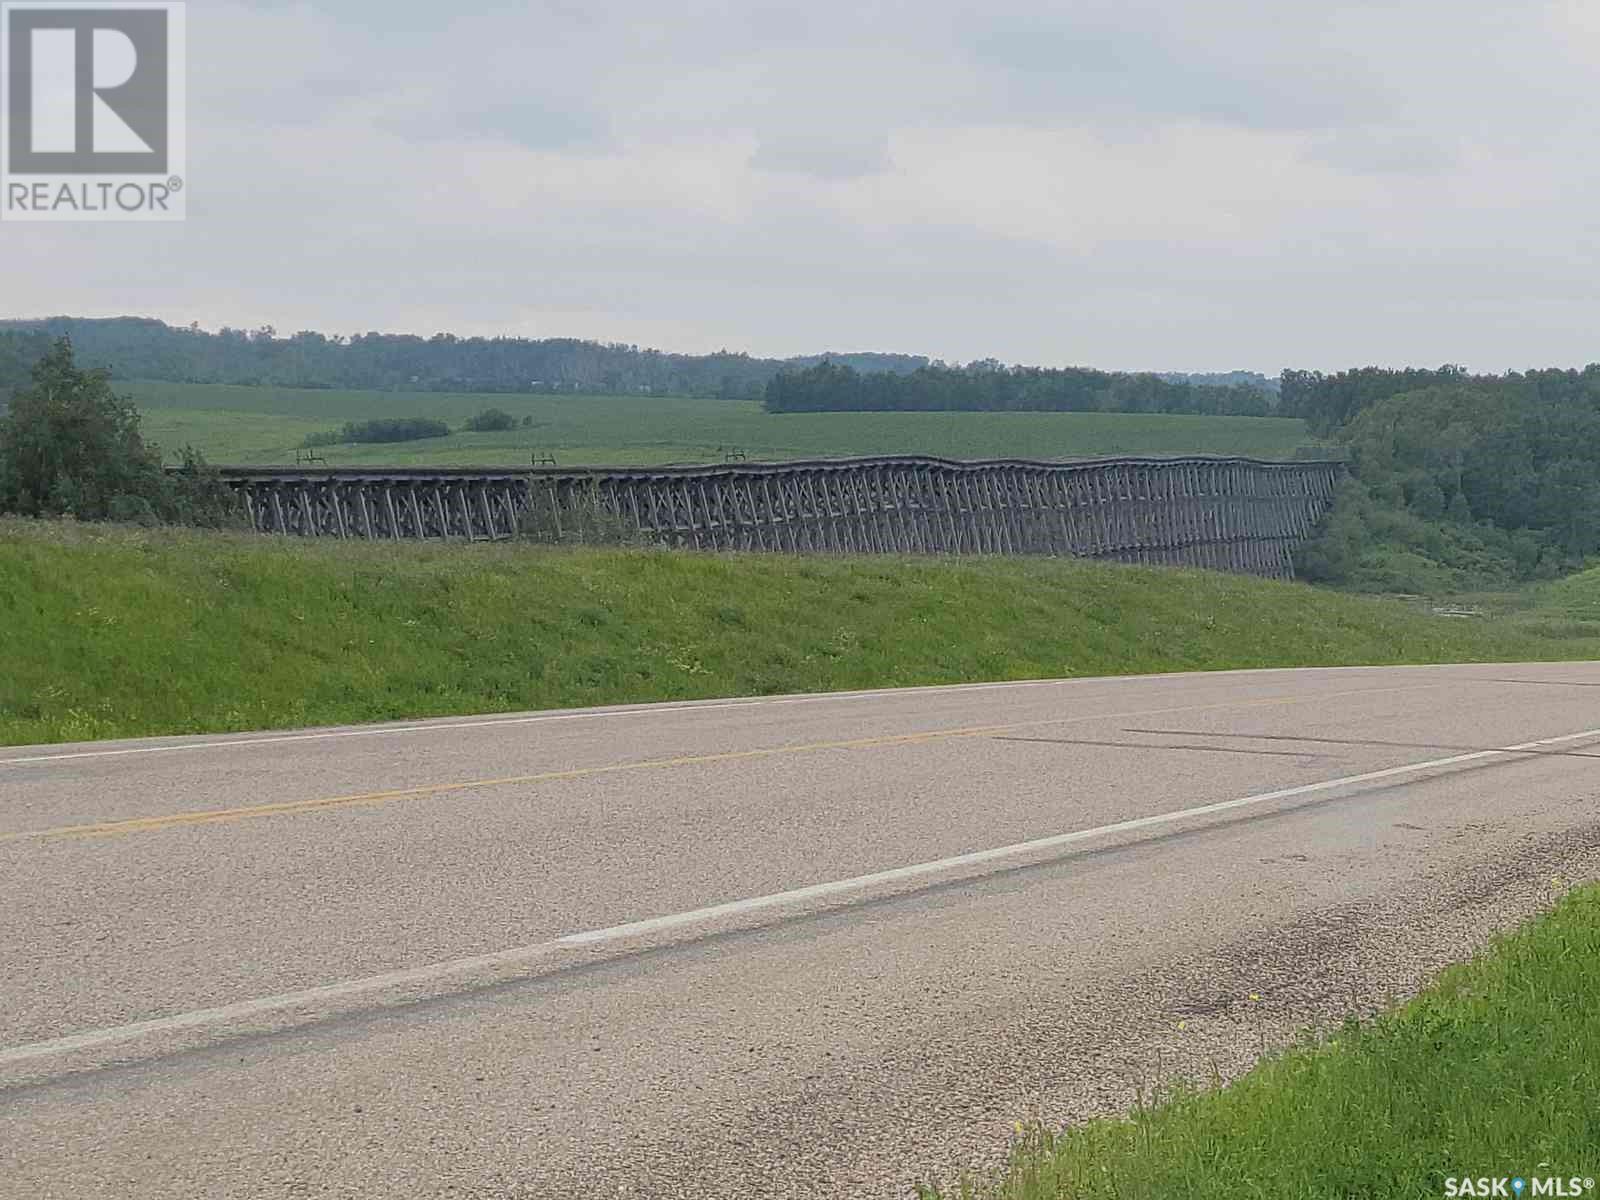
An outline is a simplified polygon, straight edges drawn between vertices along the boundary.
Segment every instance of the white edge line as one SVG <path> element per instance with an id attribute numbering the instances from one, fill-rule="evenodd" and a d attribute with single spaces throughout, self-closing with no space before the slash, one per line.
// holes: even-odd
<path id="1" fill-rule="evenodd" d="M 306 741 L 437 732 L 562 721 L 600 719 L 709 710 L 992 690 L 1090 684 L 1127 684 L 1200 676 L 1219 678 L 1304 671 L 1333 672 L 1428 669 L 1443 666 L 1483 667 L 1508 664 L 1422 664 L 1397 667 L 1253 668 L 1239 670 L 1073 677 L 922 686 L 776 696 L 716 699 L 568 711 L 547 711 L 522 715 L 508 714 L 472 720 L 437 719 L 419 723 L 389 724 L 253 736 L 203 735 L 207 740 L 0 758 L 1 767 L 101 758 L 248 747 Z"/>
<path id="2" fill-rule="evenodd" d="M 885 884 L 900 883 L 950 871 L 1022 857 L 1092 839 L 1152 828 L 1266 803 L 1599 736 L 1600 728 L 1581 732 L 1392 767 L 1099 826 L 887 870 L 598 929 L 570 933 L 548 941 L 134 1023 L 94 1030 L 0 1050 L 0 1066 L 131 1041 L 148 1034 L 168 1034 L 356 997 L 391 988 L 419 986 L 487 969 L 521 967 L 566 948 L 603 945 L 772 908 L 832 897 Z"/>

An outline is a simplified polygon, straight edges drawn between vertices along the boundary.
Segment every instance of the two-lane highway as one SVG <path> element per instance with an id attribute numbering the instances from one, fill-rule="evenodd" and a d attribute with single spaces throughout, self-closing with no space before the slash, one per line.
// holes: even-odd
<path id="1" fill-rule="evenodd" d="M 616 708 L 283 733 L 0 749 L 0 1197 L 905 1195 L 912 1180 L 992 1155 L 1018 1117 L 1063 1119 L 1109 1109 L 1173 1070 L 1243 1067 L 1265 1037 L 1399 994 L 1548 899 L 1553 880 L 1600 877 L 1600 663 L 1249 672 L 1040 682 Z"/>

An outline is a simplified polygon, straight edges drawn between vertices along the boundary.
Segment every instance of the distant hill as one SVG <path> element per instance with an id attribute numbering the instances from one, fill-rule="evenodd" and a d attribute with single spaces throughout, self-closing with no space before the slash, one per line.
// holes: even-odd
<path id="1" fill-rule="evenodd" d="M 11 393 L 29 383 L 32 366 L 44 353 L 51 341 L 46 334 L 29 331 L 0 332 L 0 412 L 8 407 Z"/>

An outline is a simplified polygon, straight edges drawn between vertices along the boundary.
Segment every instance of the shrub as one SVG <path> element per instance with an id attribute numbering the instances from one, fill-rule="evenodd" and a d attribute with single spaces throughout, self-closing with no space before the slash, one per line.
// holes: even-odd
<path id="1" fill-rule="evenodd" d="M 85 520 L 117 520 L 151 524 L 164 522 L 216 526 L 231 525 L 241 520 L 237 497 L 193 450 L 185 449 L 181 468 L 171 474 L 163 468 L 159 449 L 142 441 L 138 410 L 112 391 L 106 371 L 78 369 L 69 338 L 58 339 L 32 369 L 32 385 L 16 394 L 0 423 L 0 511 L 30 516 L 73 516 Z"/>
<path id="2" fill-rule="evenodd" d="M 1530 534 L 1509 534 L 1486 523 L 1424 517 L 1356 478 L 1347 478 L 1339 485 L 1332 508 L 1315 535 L 1296 549 L 1297 575 L 1313 583 L 1334 583 L 1361 591 L 1436 594 L 1500 586 L 1510 579 L 1534 577 L 1544 543 Z"/>
<path id="3" fill-rule="evenodd" d="M 510 414 L 497 408 L 488 408 L 468 419 L 465 424 L 465 430 L 473 432 L 499 432 L 517 428 L 517 419 Z"/>
<path id="4" fill-rule="evenodd" d="M 390 418 L 371 420 L 359 423 L 348 423 L 340 430 L 310 434 L 302 444 L 307 448 L 355 443 L 392 443 L 448 436 L 451 431 L 445 422 L 427 418 Z"/>

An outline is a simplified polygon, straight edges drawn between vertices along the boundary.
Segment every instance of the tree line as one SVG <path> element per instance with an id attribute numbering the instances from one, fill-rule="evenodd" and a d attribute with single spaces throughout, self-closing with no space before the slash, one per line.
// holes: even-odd
<path id="1" fill-rule="evenodd" d="M 1265 416 L 1275 413 L 1270 392 L 1247 384 L 1212 386 L 1165 378 L 1152 373 L 1115 373 L 1083 368 L 1012 367 L 990 360 L 957 367 L 934 363 L 905 373 L 864 373 L 840 362 L 826 361 L 810 368 L 780 372 L 765 387 L 765 409 L 775 413 L 838 411 L 1036 411 L 1162 413 Z"/>
<path id="2" fill-rule="evenodd" d="M 308 388 L 513 393 L 653 394 L 758 399 L 769 379 L 785 368 L 815 364 L 821 356 L 776 360 L 725 351 L 706 355 L 673 354 L 631 345 L 569 339 L 494 338 L 363 333 L 348 337 L 304 331 L 281 337 L 271 326 L 249 331 L 226 328 L 214 333 L 143 318 L 83 319 L 62 317 L 32 322 L 0 322 L 0 394 L 5 390 L 7 362 L 35 362 L 53 337 L 70 336 L 83 363 L 108 369 L 114 378 L 239 385 Z M 929 362 L 922 356 L 869 353 L 836 357 L 866 371 L 910 371 Z"/>
<path id="3" fill-rule="evenodd" d="M 625 344 L 572 339 L 474 338 L 363 333 L 348 337 L 303 331 L 284 336 L 269 326 L 253 330 L 225 328 L 215 333 L 146 318 L 54 318 L 31 321 L 0 321 L 0 405 L 8 392 L 26 382 L 28 368 L 57 337 L 71 336 L 81 362 L 109 370 L 113 378 L 252 386 L 340 389 L 513 393 L 648 394 L 761 399 L 777 375 L 801 373 L 824 362 L 868 376 L 909 375 L 927 367 L 937 372 L 1026 371 L 987 360 L 959 368 L 916 355 L 873 352 L 821 354 L 772 359 L 725 351 L 706 355 L 672 354 Z M 1177 386 L 1249 390 L 1273 402 L 1278 382 L 1250 371 L 1221 374 L 1137 376 Z M 1112 390 L 1130 393 L 1129 403 L 1150 404 L 1150 397 L 1130 395 L 1149 386 L 1118 382 Z M 1086 373 L 1100 378 L 1131 379 L 1098 372 Z M 1034 381 L 1029 393 L 1050 389 Z M 1244 409 L 1261 407 L 1245 398 Z"/>

